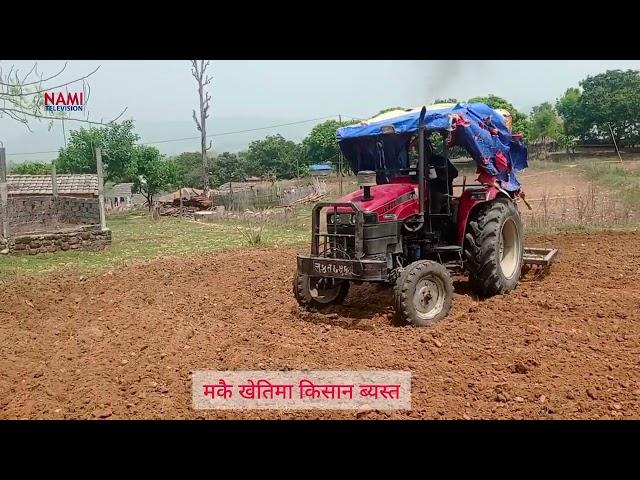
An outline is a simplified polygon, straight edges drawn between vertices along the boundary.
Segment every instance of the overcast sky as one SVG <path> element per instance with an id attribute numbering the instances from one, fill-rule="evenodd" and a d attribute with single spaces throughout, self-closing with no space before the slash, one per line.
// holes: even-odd
<path id="1" fill-rule="evenodd" d="M 640 69 L 640 61 L 310 61 L 212 61 L 210 69 L 213 77 L 211 86 L 212 106 L 206 132 L 214 134 L 307 120 L 341 114 L 360 118 L 369 117 L 384 108 L 395 106 L 413 107 L 440 97 L 454 97 L 460 100 L 491 93 L 505 98 L 527 114 L 534 105 L 547 101 L 553 101 L 569 87 L 574 86 L 587 75 L 601 73 L 608 69 Z M 99 71 L 90 77 L 91 95 L 88 107 L 92 119 L 110 120 L 127 106 L 125 118 L 133 118 L 144 143 L 198 136 L 190 112 L 199 105 L 196 86 L 187 61 L 81 61 L 71 61 L 61 79 L 69 80 L 81 76 L 100 66 Z M 65 144 L 61 124 L 56 124 L 49 132 L 44 124 L 32 123 L 33 134 L 6 116 L 0 119 L 0 138 L 5 144 L 10 160 L 47 160 L 56 157 L 55 153 L 16 155 L 21 152 L 55 151 Z M 298 142 L 316 122 L 311 122 L 252 132 L 212 137 L 214 151 L 236 151 L 244 148 L 251 141 L 276 132 Z M 198 150 L 198 139 L 156 144 L 164 154 Z M 57 71 L 65 61 L 40 61 L 37 68 L 46 76 Z M 25 73 L 35 62 L 2 60 L 0 64 L 5 70 L 13 64 Z M 78 127 L 78 123 L 66 122 L 66 129 Z"/>

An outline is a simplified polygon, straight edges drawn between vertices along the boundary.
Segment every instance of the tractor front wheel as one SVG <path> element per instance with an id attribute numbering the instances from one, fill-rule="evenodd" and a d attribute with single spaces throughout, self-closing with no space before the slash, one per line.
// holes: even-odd
<path id="1" fill-rule="evenodd" d="M 515 288 L 520 278 L 523 261 L 524 246 L 523 237 L 523 229 L 519 213 L 513 201 L 505 198 L 501 198 L 481 206 L 472 215 L 468 224 L 464 242 L 464 251 L 472 288 L 481 296 L 486 297 L 509 292 Z"/>
<path id="2" fill-rule="evenodd" d="M 453 295 L 453 286 L 451 278 L 446 268 L 437 262 L 424 260 L 411 263 L 401 274 L 396 283 L 394 295 L 396 314 L 401 322 L 419 326 L 428 326 L 446 317 L 451 307 Z"/>
<path id="3" fill-rule="evenodd" d="M 348 280 L 324 277 L 311 277 L 305 274 L 295 273 L 293 281 L 293 293 L 299 305 L 305 308 L 313 307 L 319 309 L 326 306 L 334 304 L 341 304 L 348 295 L 350 284 Z"/>

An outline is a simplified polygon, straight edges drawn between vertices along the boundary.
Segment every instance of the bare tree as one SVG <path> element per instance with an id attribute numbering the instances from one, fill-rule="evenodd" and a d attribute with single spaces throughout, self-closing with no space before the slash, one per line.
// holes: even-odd
<path id="1" fill-rule="evenodd" d="M 99 70 L 99 66 L 86 75 L 68 80 L 61 79 L 69 63 L 65 62 L 64 66 L 56 73 L 46 77 L 38 71 L 38 64 L 34 63 L 30 70 L 23 74 L 12 64 L 7 72 L 0 63 L 0 118 L 6 116 L 25 125 L 30 131 L 29 121 L 34 118 L 39 120 L 43 119 L 52 121 L 59 120 L 74 121 L 91 124 L 103 125 L 115 122 L 126 112 L 126 108 L 115 118 L 107 122 L 90 120 L 88 109 L 84 110 L 84 118 L 73 117 L 63 112 L 48 114 L 43 114 L 44 100 L 44 93 L 56 89 L 67 89 L 71 85 L 81 82 L 86 106 L 90 96 L 90 88 L 87 79 Z"/>
<path id="2" fill-rule="evenodd" d="M 201 133 L 201 144 L 203 184 L 204 195 L 208 197 L 210 185 L 209 187 L 208 165 L 207 151 L 211 149 L 211 140 L 207 146 L 206 141 L 206 120 L 209 116 L 208 111 L 210 107 L 211 96 L 205 90 L 205 86 L 210 84 L 212 78 L 205 73 L 210 62 L 202 60 L 192 60 L 192 74 L 198 84 L 200 114 L 198 119 L 195 109 L 193 112 L 193 118 L 196 124 L 197 128 Z"/>

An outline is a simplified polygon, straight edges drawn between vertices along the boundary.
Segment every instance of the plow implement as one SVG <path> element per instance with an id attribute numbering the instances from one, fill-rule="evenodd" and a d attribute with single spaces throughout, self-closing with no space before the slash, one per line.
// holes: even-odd
<path id="1" fill-rule="evenodd" d="M 523 264 L 530 267 L 535 266 L 544 268 L 548 268 L 558 255 L 558 249 L 529 247 L 524 247 Z"/>

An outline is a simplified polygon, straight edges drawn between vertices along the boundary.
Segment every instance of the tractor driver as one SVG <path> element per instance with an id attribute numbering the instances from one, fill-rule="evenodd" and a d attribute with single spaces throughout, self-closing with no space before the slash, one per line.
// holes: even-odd
<path id="1" fill-rule="evenodd" d="M 428 179 L 432 202 L 432 213 L 445 213 L 446 208 L 446 195 L 453 196 L 453 181 L 458 175 L 458 170 L 446 156 L 434 152 L 433 145 L 430 140 L 425 139 L 425 175 Z M 411 162 L 411 167 L 417 167 L 418 157 L 417 146 L 418 148 L 417 135 L 411 141 L 409 145 Z"/>

